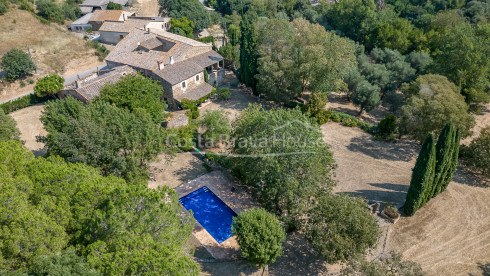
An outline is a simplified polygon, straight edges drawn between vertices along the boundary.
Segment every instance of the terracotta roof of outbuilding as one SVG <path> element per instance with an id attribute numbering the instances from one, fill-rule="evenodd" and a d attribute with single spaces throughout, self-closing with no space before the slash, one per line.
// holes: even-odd
<path id="1" fill-rule="evenodd" d="M 115 68 L 109 72 L 101 75 L 93 79 L 81 83 L 78 88 L 71 88 L 86 99 L 91 100 L 96 97 L 100 95 L 100 91 L 105 84 L 111 83 L 115 83 L 120 80 L 124 76 L 130 74 L 134 74 L 137 72 L 129 66 L 120 66 Z"/>
<path id="2" fill-rule="evenodd" d="M 95 10 L 93 13 L 93 14 L 90 19 L 90 21 L 117 21 L 122 17 L 123 11 L 121 10 Z"/>
<path id="3" fill-rule="evenodd" d="M 194 101 L 198 100 L 203 97 L 211 93 L 213 89 L 213 87 L 207 83 L 206 82 L 202 82 L 202 83 L 192 88 L 187 89 L 184 93 L 174 96 L 174 99 L 180 102 L 184 99 L 186 99 Z"/>
<path id="4" fill-rule="evenodd" d="M 125 21 L 107 21 L 103 23 L 98 32 L 102 31 L 109 32 L 117 32 L 128 33 L 137 28 L 143 28 L 149 23 L 155 21 L 151 19 L 135 19 L 129 18 Z"/>

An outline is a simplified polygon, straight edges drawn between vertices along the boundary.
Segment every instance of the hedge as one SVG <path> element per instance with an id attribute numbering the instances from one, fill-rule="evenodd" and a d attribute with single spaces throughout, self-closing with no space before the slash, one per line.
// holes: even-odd
<path id="1" fill-rule="evenodd" d="M 334 111 L 333 111 L 330 119 L 335 122 L 341 122 L 343 125 L 351 127 L 357 127 L 373 135 L 377 133 L 377 127 L 371 124 L 365 122 L 355 117 L 342 112 Z"/>
<path id="2" fill-rule="evenodd" d="M 39 97 L 34 94 L 30 94 L 12 101 L 1 104 L 0 107 L 4 110 L 5 114 L 11 113 L 11 112 L 40 103 L 45 101 L 49 98 L 47 97 Z"/>

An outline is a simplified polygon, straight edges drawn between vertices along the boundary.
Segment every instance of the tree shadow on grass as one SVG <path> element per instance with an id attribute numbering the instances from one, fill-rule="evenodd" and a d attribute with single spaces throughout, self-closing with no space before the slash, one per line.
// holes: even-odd
<path id="1" fill-rule="evenodd" d="M 364 198 L 372 202 L 377 201 L 381 203 L 393 203 L 397 204 L 405 200 L 409 185 L 405 185 L 388 183 L 369 183 L 369 185 L 379 188 L 384 190 L 361 190 L 350 192 L 345 193 L 348 194 Z"/>
<path id="2" fill-rule="evenodd" d="M 463 184 L 476 187 L 490 187 L 490 179 L 486 177 L 471 170 L 463 164 L 462 165 L 460 160 L 460 164 L 453 175 L 452 181 L 462 184 Z"/>
<path id="3" fill-rule="evenodd" d="M 362 153 L 376 159 L 384 159 L 392 161 L 401 161 L 408 162 L 417 156 L 419 151 L 420 146 L 416 142 L 404 139 L 400 139 L 398 142 L 394 143 L 374 140 L 372 137 L 367 137 L 362 136 L 352 138 L 348 147 L 347 147 L 350 151 Z"/>

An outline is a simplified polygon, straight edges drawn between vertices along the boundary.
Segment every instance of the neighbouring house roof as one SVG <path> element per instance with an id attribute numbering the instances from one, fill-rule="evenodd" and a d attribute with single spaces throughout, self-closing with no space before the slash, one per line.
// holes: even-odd
<path id="1" fill-rule="evenodd" d="M 92 18 L 91 16 L 90 21 L 118 21 L 122 18 L 123 12 L 122 10 L 95 10 L 93 13 Z"/>
<path id="2" fill-rule="evenodd" d="M 189 122 L 189 118 L 187 114 L 187 110 L 179 110 L 181 111 L 176 111 L 171 113 L 171 116 L 168 121 L 167 128 L 178 128 L 183 126 L 187 126 Z"/>
<path id="3" fill-rule="evenodd" d="M 103 86 L 109 83 L 115 83 L 120 80 L 123 76 L 131 74 L 135 74 L 137 72 L 129 66 L 119 66 L 104 74 L 100 75 L 97 77 L 78 84 L 78 87 L 74 86 L 68 87 L 64 90 L 74 90 L 84 98 L 88 100 L 91 100 L 100 95 L 100 91 Z"/>
<path id="4" fill-rule="evenodd" d="M 70 24 L 70 26 L 75 25 L 84 25 L 88 24 L 88 23 L 90 19 L 93 14 L 91 13 L 87 13 L 89 14 L 86 14 Z"/>
<path id="5" fill-rule="evenodd" d="M 124 33 L 128 33 L 135 29 L 136 28 L 143 28 L 149 23 L 155 20 L 151 19 L 134 19 L 130 17 L 129 16 L 127 20 L 123 22 L 119 21 L 108 21 L 103 23 L 99 30 L 99 31 L 112 32 Z"/>
<path id="6" fill-rule="evenodd" d="M 187 99 L 193 101 L 199 100 L 201 98 L 211 93 L 213 89 L 213 86 L 205 82 L 202 82 L 202 83 L 192 88 L 187 89 L 184 93 L 174 96 L 174 99 L 180 102 L 182 102 L 183 99 Z"/>
<path id="7" fill-rule="evenodd" d="M 80 6 L 80 11 L 81 9 L 82 14 L 91 13 L 92 13 L 93 9 L 93 7 L 89 6 L 86 7 Z"/>
<path id="8" fill-rule="evenodd" d="M 107 5 L 110 1 L 108 0 L 84 0 L 82 4 L 80 4 L 80 6 L 84 6 L 99 7 Z"/>
<path id="9" fill-rule="evenodd" d="M 110 2 L 112 2 L 116 4 L 120 4 L 121 6 L 125 6 L 129 1 L 130 0 L 110 0 Z"/>

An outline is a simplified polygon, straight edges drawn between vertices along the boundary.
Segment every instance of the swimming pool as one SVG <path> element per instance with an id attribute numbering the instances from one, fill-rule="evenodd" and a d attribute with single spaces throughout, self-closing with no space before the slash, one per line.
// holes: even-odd
<path id="1" fill-rule="evenodd" d="M 188 210 L 192 210 L 195 218 L 210 234 L 218 243 L 221 243 L 232 236 L 231 229 L 233 221 L 233 217 L 237 216 L 237 214 L 212 192 L 205 185 L 199 189 L 179 199 L 180 203 Z"/>

